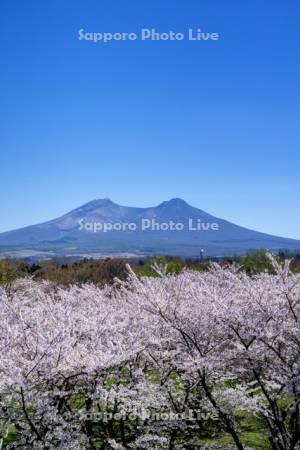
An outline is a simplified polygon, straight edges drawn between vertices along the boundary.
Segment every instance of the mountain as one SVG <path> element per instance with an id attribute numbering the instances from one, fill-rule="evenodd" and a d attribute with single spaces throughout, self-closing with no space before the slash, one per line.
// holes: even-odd
<path id="1" fill-rule="evenodd" d="M 140 208 L 121 206 L 108 199 L 100 199 L 92 201 L 56 219 L 43 223 L 0 234 L 0 255 L 6 254 L 23 257 L 28 256 L 50 257 L 55 256 L 88 256 L 121 255 L 125 256 L 162 254 L 177 255 L 188 257 L 199 255 L 200 248 L 204 250 L 205 255 L 216 256 L 229 256 L 235 253 L 243 253 L 256 249 L 267 249 L 271 251 L 286 250 L 300 250 L 300 241 L 270 235 L 247 229 L 211 215 L 202 210 L 191 206 L 181 199 L 175 198 L 164 202 L 154 207 Z"/>

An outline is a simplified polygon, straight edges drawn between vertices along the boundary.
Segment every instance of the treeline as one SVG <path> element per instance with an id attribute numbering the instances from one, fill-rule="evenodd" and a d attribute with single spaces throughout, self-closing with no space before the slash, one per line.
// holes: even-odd
<path id="1" fill-rule="evenodd" d="M 179 274 L 185 268 L 198 271 L 206 271 L 212 262 L 217 262 L 223 267 L 227 267 L 235 264 L 249 275 L 254 275 L 264 272 L 273 273 L 273 268 L 265 251 L 256 251 L 243 256 L 235 256 L 231 258 L 199 260 L 191 259 L 184 259 L 177 257 L 160 256 L 136 260 L 127 260 L 116 258 L 108 258 L 100 260 L 92 259 L 84 259 L 80 261 L 72 262 L 68 262 L 50 261 L 38 263 L 30 263 L 23 261 L 8 259 L 0 260 L 0 285 L 5 286 L 7 290 L 17 278 L 30 277 L 37 281 L 42 280 L 47 280 L 56 284 L 64 286 L 75 284 L 94 283 L 102 286 L 113 282 L 117 278 L 122 280 L 126 279 L 128 272 L 126 266 L 129 263 L 138 276 L 158 276 L 155 266 L 163 267 L 166 274 Z M 295 255 L 282 252 L 277 255 L 278 260 L 292 259 L 291 268 L 293 272 L 300 272 L 300 255 Z"/>
<path id="2" fill-rule="evenodd" d="M 47 280 L 56 284 L 66 286 L 72 284 L 78 284 L 91 283 L 103 285 L 113 282 L 116 277 L 124 280 L 127 276 L 126 261 L 121 259 L 112 259 L 108 258 L 103 260 L 85 259 L 77 262 L 65 263 L 60 263 L 56 261 L 52 261 L 32 264 L 26 262 L 7 259 L 0 261 L 0 284 L 8 285 L 18 278 L 29 276 L 38 281 Z"/>

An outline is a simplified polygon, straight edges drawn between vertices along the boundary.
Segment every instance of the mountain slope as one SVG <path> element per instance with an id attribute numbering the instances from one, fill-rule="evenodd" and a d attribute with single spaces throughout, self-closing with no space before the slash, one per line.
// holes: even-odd
<path id="1" fill-rule="evenodd" d="M 72 255 L 77 254 L 94 255 L 123 253 L 138 254 L 173 254 L 187 256 L 194 256 L 198 254 L 201 247 L 207 255 L 230 255 L 234 253 L 244 253 L 249 250 L 264 248 L 275 251 L 281 249 L 300 250 L 300 241 L 278 237 L 246 229 L 222 219 L 217 218 L 201 210 L 188 205 L 184 200 L 176 198 L 162 203 L 156 207 L 142 208 L 127 207 L 116 204 L 109 199 L 94 200 L 56 219 L 43 223 L 0 234 L 0 254 L 9 253 L 13 254 L 26 250 L 41 252 L 51 252 L 56 255 Z M 104 232 L 103 227 L 117 227 L 122 227 L 122 230 L 111 230 Z M 180 225 L 181 229 L 175 229 L 170 226 L 171 223 Z M 168 229 L 161 229 L 163 224 L 169 224 Z M 148 225 L 145 230 L 142 225 Z"/>

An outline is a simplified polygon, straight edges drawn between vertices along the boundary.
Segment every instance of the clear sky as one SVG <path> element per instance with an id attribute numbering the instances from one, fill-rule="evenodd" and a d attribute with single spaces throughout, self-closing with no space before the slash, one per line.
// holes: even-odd
<path id="1" fill-rule="evenodd" d="M 0 13 L 1 91 L 0 114 L 0 232 L 54 218 L 90 200 L 107 197 L 118 203 L 135 206 L 151 206 L 173 197 L 181 197 L 191 204 L 217 216 L 257 230 L 300 239 L 300 145 L 300 0 L 1 0 Z M 187 33 L 188 28 L 200 28 L 204 31 L 221 33 L 219 42 L 164 41 L 140 41 L 97 43 L 77 40 L 80 28 L 95 32 L 138 32 L 142 28 L 154 28 L 162 32 L 174 31 Z"/>

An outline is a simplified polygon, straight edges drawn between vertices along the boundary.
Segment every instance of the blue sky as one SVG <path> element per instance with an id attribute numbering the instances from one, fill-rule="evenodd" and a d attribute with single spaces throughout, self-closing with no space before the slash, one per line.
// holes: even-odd
<path id="1" fill-rule="evenodd" d="M 54 218 L 92 199 L 108 197 L 118 203 L 135 206 L 151 206 L 173 197 L 181 197 L 190 203 L 215 215 L 257 230 L 300 239 L 299 221 L 300 163 L 300 61 L 300 4 L 298 0 L 281 1 L 275 0 L 178 0 L 62 0 L 2 0 L 0 10 L 1 41 L 0 166 L 0 232 Z M 138 32 L 142 28 L 155 28 L 160 32 L 172 30 L 186 33 L 188 28 L 199 28 L 205 31 L 221 33 L 219 42 L 142 42 L 138 40 L 131 42 L 92 43 L 78 40 L 78 30 L 101 32 Z"/>

